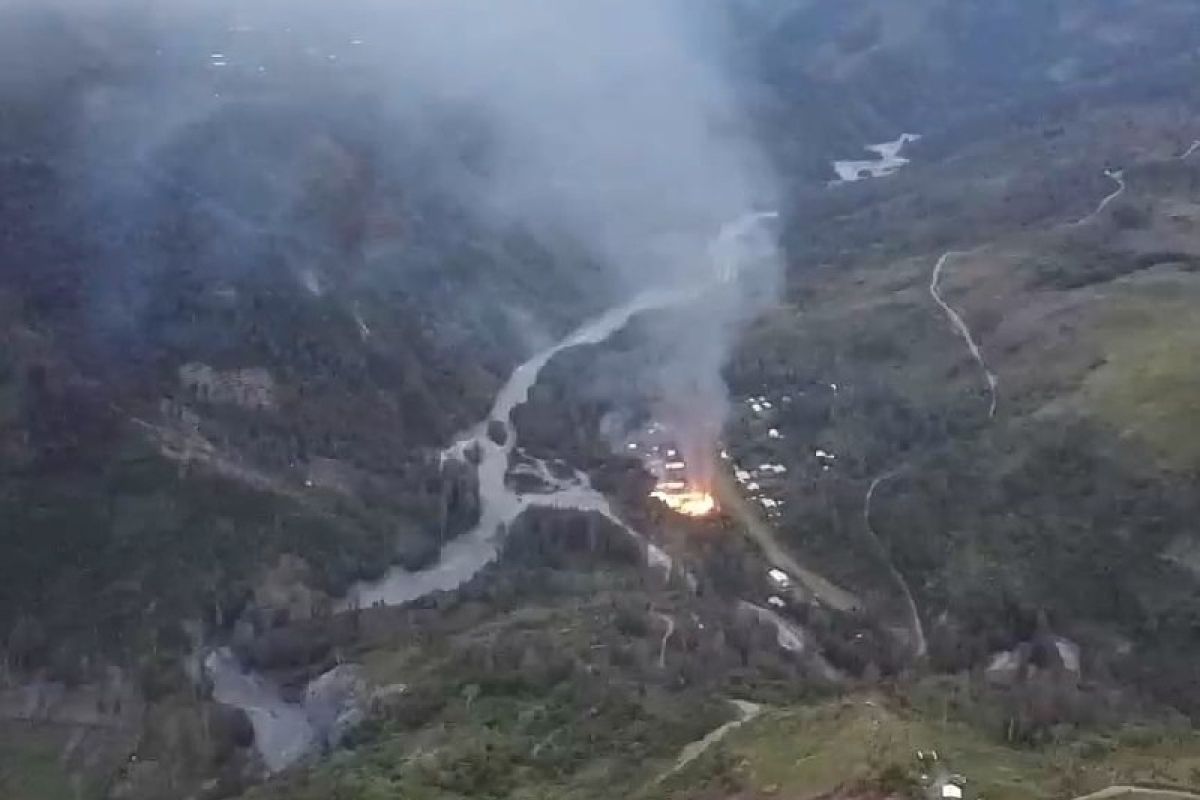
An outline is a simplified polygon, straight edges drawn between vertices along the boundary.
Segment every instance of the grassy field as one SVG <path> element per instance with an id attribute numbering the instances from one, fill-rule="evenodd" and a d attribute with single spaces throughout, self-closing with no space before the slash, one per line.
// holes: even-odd
<path id="1" fill-rule="evenodd" d="M 1074 797 L 1117 784 L 1194 787 L 1200 774 L 1200 736 L 1139 731 L 1114 739 L 1095 737 L 1040 750 L 1010 748 L 965 724 L 916 718 L 892 707 L 882 698 L 861 695 L 822 705 L 771 711 L 730 735 L 724 745 L 699 760 L 669 785 L 672 797 L 692 797 L 713 782 L 734 780 L 744 791 L 797 799 L 820 797 L 844 787 L 869 786 L 888 776 L 906 775 L 919 781 L 921 769 L 915 757 L 918 750 L 937 750 L 942 768 L 967 777 L 968 796 L 1000 800 L 1054 800 Z"/>
<path id="2" fill-rule="evenodd" d="M 73 800 L 77 795 L 67 772 L 60 764 L 60 754 L 63 744 L 61 733 L 24 724 L 5 724 L 0 730 L 0 796 L 8 800 Z"/>
<path id="3" fill-rule="evenodd" d="M 1170 467 L 1186 469 L 1200 464 L 1200 372 L 1200 312 L 1195 304 L 1200 292 L 1189 275 L 1186 279 L 1156 282 L 1113 302 L 1100 333 L 1105 349 L 1106 362 L 1089 380 L 1086 387 L 1087 400 L 1100 417 L 1123 433 L 1143 441 Z"/>

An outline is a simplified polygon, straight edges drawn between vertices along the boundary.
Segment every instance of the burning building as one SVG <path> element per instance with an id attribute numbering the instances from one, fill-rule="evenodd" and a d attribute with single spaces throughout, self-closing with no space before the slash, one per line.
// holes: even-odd
<path id="1" fill-rule="evenodd" d="M 677 513 L 694 517 L 703 517 L 717 511 L 717 503 L 699 471 L 685 459 L 670 433 L 659 423 L 651 423 L 626 444 L 626 451 L 639 455 L 644 466 L 654 477 L 656 482 L 650 496 L 662 502 Z"/>

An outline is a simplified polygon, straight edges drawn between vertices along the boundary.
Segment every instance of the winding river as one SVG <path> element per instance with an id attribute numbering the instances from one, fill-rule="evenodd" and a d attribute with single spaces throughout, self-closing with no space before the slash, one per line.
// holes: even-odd
<path id="1" fill-rule="evenodd" d="M 648 290 L 588 321 L 554 345 L 538 353 L 516 367 L 498 394 L 487 417 L 443 453 L 443 458 L 461 458 L 464 452 L 475 447 L 479 455 L 478 473 L 481 514 L 475 529 L 445 545 L 438 563 L 416 573 L 397 567 L 392 569 L 379 581 L 355 585 L 343 604 L 342 609 L 375 605 L 400 605 L 438 590 L 450 590 L 462 585 L 496 557 L 503 532 L 527 507 L 538 506 L 601 513 L 645 543 L 648 564 L 669 571 L 672 560 L 660 549 L 640 537 L 619 519 L 605 496 L 593 488 L 585 475 L 578 473 L 571 479 L 555 481 L 549 494 L 519 494 L 506 481 L 510 455 L 516 446 L 516 434 L 510 418 L 515 408 L 526 401 L 542 370 L 555 355 L 574 347 L 601 343 L 625 327 L 636 314 L 691 303 L 718 285 L 736 279 L 740 268 L 739 243 L 764 220 L 777 216 L 775 212 L 749 213 L 723 226 L 711 248 L 714 263 L 707 280 L 685 288 Z M 493 421 L 504 427 L 503 443 L 496 443 L 486 432 Z"/>
<path id="2" fill-rule="evenodd" d="M 723 226 L 711 247 L 712 265 L 708 278 L 685 288 L 648 290 L 584 323 L 566 337 L 517 366 L 499 392 L 486 418 L 443 452 L 442 459 L 463 459 L 469 450 L 478 451 L 478 473 L 481 514 L 478 524 L 469 532 L 445 544 L 437 563 L 416 572 L 393 566 L 379 581 L 358 583 L 338 605 L 339 612 L 377 605 L 401 605 L 435 592 L 457 589 L 496 558 L 504 531 L 527 507 L 536 506 L 602 513 L 644 544 L 647 565 L 669 573 L 673 565 L 670 556 L 621 521 L 604 495 L 593 488 L 586 475 L 579 473 L 565 480 L 554 480 L 548 493 L 528 495 L 516 492 L 506 481 L 510 456 L 516 445 L 516 433 L 511 418 L 514 409 L 526 401 L 541 372 L 554 356 L 573 347 L 601 343 L 625 327 L 636 314 L 695 302 L 706 293 L 736 279 L 745 262 L 739 242 L 756 230 L 763 220 L 778 216 L 775 212 L 749 213 Z M 278 687 L 265 676 L 244 670 L 227 649 L 211 651 L 204 661 L 205 671 L 213 685 L 213 698 L 220 702 L 246 712 L 254 728 L 256 746 L 269 772 L 282 770 L 316 749 L 322 738 L 305 707 L 284 700 Z M 498 421 L 506 432 L 499 444 L 488 433 L 489 424 Z M 552 473 L 539 463 L 537 472 L 548 476 Z"/>
<path id="3" fill-rule="evenodd" d="M 875 154 L 878 158 L 867 160 L 834 161 L 833 166 L 838 178 L 829 184 L 834 186 L 866 179 L 887 177 L 909 163 L 909 160 L 899 155 L 905 146 L 920 139 L 919 135 L 905 133 L 893 141 L 867 146 L 866 150 Z"/>
<path id="4" fill-rule="evenodd" d="M 585 323 L 561 341 L 517 366 L 498 394 L 487 418 L 443 453 L 443 458 L 458 458 L 472 447 L 479 453 L 478 475 L 481 512 L 479 522 L 471 531 L 447 543 L 437 564 L 415 572 L 394 566 L 380 581 L 356 584 L 342 604 L 342 610 L 355 607 L 402 604 L 436 591 L 451 590 L 462 585 L 496 557 L 502 533 L 527 507 L 536 506 L 599 512 L 624 527 L 604 495 L 592 488 L 585 475 L 578 474 L 572 479 L 556 481 L 548 494 L 519 494 L 506 481 L 510 455 L 517 443 L 511 416 L 514 409 L 525 402 L 542 369 L 557 354 L 572 347 L 603 342 L 622 328 L 638 313 L 682 303 L 698 294 L 695 290 L 649 291 Z M 497 443 L 486 433 L 490 422 L 499 422 L 505 429 L 504 443 Z M 649 560 L 669 566 L 669 559 L 661 551 L 648 553 Z"/>
<path id="5" fill-rule="evenodd" d="M 268 772 L 275 773 L 294 763 L 317 747 L 319 739 L 316 729 L 303 705 L 285 701 L 278 686 L 268 678 L 251 671 L 245 671 L 232 652 L 225 647 L 209 652 L 204 662 L 205 671 L 212 683 L 213 699 L 225 705 L 240 709 L 247 715 L 254 729 L 255 746 Z"/>

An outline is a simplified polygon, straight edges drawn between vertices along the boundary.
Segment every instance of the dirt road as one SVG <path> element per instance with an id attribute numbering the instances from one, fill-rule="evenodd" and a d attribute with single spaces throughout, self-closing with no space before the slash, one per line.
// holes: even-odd
<path id="1" fill-rule="evenodd" d="M 675 633 L 676 623 L 672 616 L 659 612 L 654 612 L 654 616 L 665 624 L 665 629 L 661 641 L 658 662 L 659 668 L 665 668 L 666 649 L 670 638 Z"/>
<path id="2" fill-rule="evenodd" d="M 774 529 L 766 523 L 742 496 L 732 478 L 726 472 L 718 471 L 715 493 L 722 508 L 739 523 L 744 531 L 762 550 L 768 561 L 774 566 L 792 576 L 821 603 L 835 610 L 846 612 L 861 610 L 865 607 L 858 597 L 804 566 L 792 556 L 788 552 L 778 540 Z"/>
<path id="3" fill-rule="evenodd" d="M 762 712 L 762 707 L 758 704 L 747 701 L 733 699 L 729 701 L 737 709 L 738 717 L 720 726 L 701 739 L 685 746 L 681 752 L 680 757 L 672 767 L 657 778 L 656 783 L 682 770 L 732 731 L 756 718 Z"/>
<path id="4" fill-rule="evenodd" d="M 1147 788 L 1129 785 L 1115 785 L 1099 791 L 1074 798 L 1072 800 L 1108 800 L 1112 798 L 1128 797 L 1143 800 L 1150 798 L 1158 798 L 1162 800 L 1200 800 L 1200 794 L 1179 790 L 1159 789 Z"/>
<path id="5" fill-rule="evenodd" d="M 1092 221 L 1100 215 L 1108 205 L 1119 197 L 1126 189 L 1123 172 L 1119 170 L 1106 170 L 1104 175 L 1117 183 L 1117 189 L 1102 200 L 1094 211 L 1074 223 L 1074 226 L 1082 226 Z"/>
<path id="6" fill-rule="evenodd" d="M 957 256 L 962 256 L 975 251 L 948 251 L 939 258 L 934 267 L 929 286 L 929 292 L 933 300 L 943 311 L 964 340 L 972 356 L 984 374 L 990 393 L 989 419 L 995 416 L 998 403 L 998 377 L 989 369 L 981 350 L 970 329 L 958 312 L 945 301 L 940 292 L 940 283 L 943 271 L 950 259 Z"/>
<path id="7" fill-rule="evenodd" d="M 871 512 L 872 502 L 879 487 L 896 476 L 899 472 L 893 471 L 875 478 L 871 483 L 864 499 L 863 518 L 866 530 L 874 545 L 885 560 L 889 570 L 904 595 L 910 618 L 910 627 L 913 637 L 913 654 L 915 659 L 920 660 L 925 658 L 928 649 L 922 621 L 914 598 L 906 580 L 896 566 L 871 523 Z"/>

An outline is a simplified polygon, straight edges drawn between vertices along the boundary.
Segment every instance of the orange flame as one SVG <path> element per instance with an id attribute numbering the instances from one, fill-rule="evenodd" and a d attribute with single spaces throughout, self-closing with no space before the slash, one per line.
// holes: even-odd
<path id="1" fill-rule="evenodd" d="M 698 517 L 707 516 L 717 510 L 716 498 L 708 492 L 699 490 L 686 490 L 664 489 L 661 484 L 650 496 L 661 501 L 674 511 L 687 516 Z"/>

